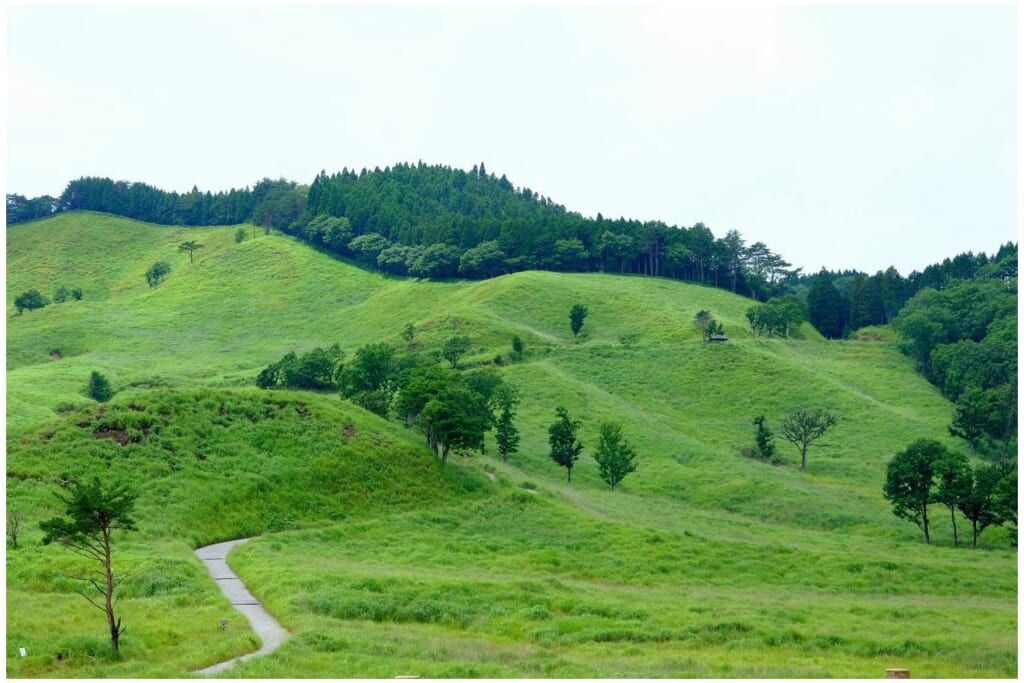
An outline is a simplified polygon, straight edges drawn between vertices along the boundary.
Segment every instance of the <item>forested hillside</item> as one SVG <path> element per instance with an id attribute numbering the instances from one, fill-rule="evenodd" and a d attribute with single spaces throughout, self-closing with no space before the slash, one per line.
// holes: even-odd
<path id="1" fill-rule="evenodd" d="M 495 176 L 481 163 L 468 171 L 420 163 L 318 174 L 308 186 L 285 180 L 263 179 L 251 188 L 213 194 L 195 189 L 188 193 L 164 192 L 146 184 L 85 177 L 71 182 L 59 198 L 7 195 L 7 221 L 11 224 L 78 209 L 106 212 L 163 225 L 231 225 L 248 221 L 267 230 L 275 228 L 383 273 L 440 279 L 460 277 L 478 279 L 532 269 L 572 272 L 630 273 L 671 278 L 715 286 L 762 301 L 775 296 L 794 295 L 809 309 L 809 319 L 827 338 L 839 338 L 865 326 L 888 324 L 912 296 L 923 288 L 939 288 L 959 279 L 1016 277 L 1016 244 L 1005 244 L 993 255 L 966 253 L 903 276 L 893 268 L 871 275 L 853 270 L 805 275 L 762 242 L 750 244 L 734 229 L 717 238 L 703 222 L 684 227 L 625 218 L 587 218 L 526 187 L 516 187 L 505 175 Z"/>

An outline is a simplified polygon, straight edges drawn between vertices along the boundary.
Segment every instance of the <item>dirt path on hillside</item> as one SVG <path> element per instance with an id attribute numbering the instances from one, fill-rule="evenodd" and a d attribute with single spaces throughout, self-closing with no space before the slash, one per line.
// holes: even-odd
<path id="1" fill-rule="evenodd" d="M 263 644 L 257 651 L 207 667 L 196 672 L 205 675 L 215 674 L 228 668 L 236 662 L 268 654 L 278 648 L 288 638 L 288 633 L 248 590 L 242 581 L 227 564 L 226 557 L 231 548 L 251 539 L 240 539 L 211 545 L 196 549 L 196 554 L 205 564 L 221 590 L 235 608 L 244 615 Z"/>

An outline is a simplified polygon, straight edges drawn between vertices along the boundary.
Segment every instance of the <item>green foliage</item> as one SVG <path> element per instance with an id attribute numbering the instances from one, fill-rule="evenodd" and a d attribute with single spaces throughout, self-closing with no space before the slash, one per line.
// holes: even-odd
<path id="1" fill-rule="evenodd" d="M 1017 532 L 1018 497 L 1017 484 L 1017 461 L 1015 457 L 1006 463 L 1003 475 L 994 488 L 992 499 L 994 514 L 1004 523 L 1012 524 L 1013 529 L 1012 541 L 1016 546 Z"/>
<path id="2" fill-rule="evenodd" d="M 60 285 L 55 291 L 53 298 L 53 303 L 63 303 L 67 301 L 71 298 L 71 292 L 66 286 Z"/>
<path id="3" fill-rule="evenodd" d="M 415 277 L 438 279 L 452 278 L 457 275 L 460 263 L 461 253 L 458 247 L 445 243 L 428 245 L 408 268 L 409 274 Z"/>
<path id="4" fill-rule="evenodd" d="M 491 278 L 502 274 L 505 270 L 505 255 L 500 246 L 499 242 L 495 240 L 482 242 L 476 246 L 466 250 L 461 256 L 459 266 L 459 273 L 465 277 L 476 278 Z"/>
<path id="5" fill-rule="evenodd" d="M 352 361 L 345 366 L 340 376 L 341 391 L 343 396 L 354 400 L 361 396 L 359 404 L 383 417 L 387 416 L 393 398 L 399 387 L 400 369 L 393 347 L 384 343 L 365 345 L 357 350 Z"/>
<path id="6" fill-rule="evenodd" d="M 578 337 L 588 313 L 587 306 L 577 303 L 572 306 L 569 316 L 571 328 L 574 338 Z"/>
<path id="7" fill-rule="evenodd" d="M 794 328 L 806 320 L 806 314 L 803 306 L 795 296 L 775 297 L 764 304 L 757 304 L 747 309 L 746 316 L 751 326 L 751 330 L 757 335 L 766 334 L 770 337 L 776 335 L 783 337 L 788 337 Z"/>
<path id="8" fill-rule="evenodd" d="M 511 339 L 512 353 L 513 358 L 520 362 L 523 358 L 525 346 L 522 338 L 518 335 L 512 335 Z"/>
<path id="9" fill-rule="evenodd" d="M 630 473 L 634 472 L 637 468 L 635 451 L 624 438 L 620 424 L 609 422 L 601 423 L 598 444 L 594 457 L 598 464 L 600 477 L 614 491 L 617 485 Z"/>
<path id="10" fill-rule="evenodd" d="M 165 261 L 156 261 L 146 272 L 145 277 L 148 285 L 152 288 L 157 287 L 160 283 L 171 271 L 170 264 Z"/>
<path id="11" fill-rule="evenodd" d="M 100 569 L 94 572 L 97 578 L 83 577 L 78 580 L 86 582 L 97 595 L 93 598 L 86 592 L 81 593 L 91 604 L 104 612 L 107 620 L 113 652 L 118 652 L 120 636 L 123 630 L 121 619 L 115 616 L 113 598 L 116 585 L 112 564 L 112 532 L 137 530 L 133 516 L 137 496 L 123 483 L 103 484 L 97 476 L 88 483 L 72 482 L 66 495 L 57 495 L 65 507 L 65 517 L 55 517 L 39 523 L 44 535 L 42 541 L 45 546 L 55 541 L 66 548 L 100 565 Z"/>
<path id="12" fill-rule="evenodd" d="M 107 378 L 98 371 L 92 371 L 86 386 L 85 392 L 88 397 L 98 402 L 103 403 L 108 401 L 113 397 L 114 393 Z"/>
<path id="13" fill-rule="evenodd" d="M 972 495 L 974 484 L 974 476 L 967 456 L 959 452 L 951 451 L 934 464 L 934 469 L 938 483 L 938 489 L 935 497 L 936 501 L 946 506 L 949 510 L 953 532 L 954 546 L 958 546 L 958 532 L 956 524 L 956 513 Z"/>
<path id="14" fill-rule="evenodd" d="M 1008 522 L 1016 523 L 1016 497 L 1011 501 L 1001 501 L 999 495 L 1003 482 L 1016 477 L 1016 463 L 1007 463 L 1004 467 L 989 465 L 978 467 L 968 474 L 969 478 L 963 485 L 956 499 L 957 508 L 972 523 L 973 539 L 972 546 L 977 547 L 978 537 L 987 527 Z M 1006 502 L 1010 502 L 1010 508 L 1004 506 Z"/>
<path id="15" fill-rule="evenodd" d="M 407 345 L 412 345 L 415 335 L 415 328 L 414 324 L 410 322 L 405 325 L 402 332 L 402 338 L 406 341 Z"/>
<path id="16" fill-rule="evenodd" d="M 797 446 L 801 453 L 801 470 L 806 469 L 806 456 L 809 445 L 818 439 L 828 430 L 837 424 L 839 420 L 837 416 L 828 411 L 821 409 L 811 410 L 801 409 L 787 415 L 781 425 L 780 432 L 783 438 Z"/>
<path id="17" fill-rule="evenodd" d="M 469 337 L 464 335 L 450 338 L 445 343 L 442 351 L 442 355 L 450 364 L 453 369 L 458 368 L 458 360 L 471 349 L 471 341 Z"/>
<path id="18" fill-rule="evenodd" d="M 580 425 L 579 421 L 571 418 L 567 410 L 560 406 L 555 409 L 557 420 L 548 427 L 550 450 L 550 456 L 559 466 L 567 468 L 567 482 L 571 482 L 572 469 L 579 457 L 583 449 L 583 445 L 578 440 L 576 435 Z"/>
<path id="19" fill-rule="evenodd" d="M 844 319 L 840 294 L 832 282 L 831 278 L 823 268 L 812 284 L 807 296 L 807 313 L 809 321 L 822 335 L 829 339 L 837 339 L 843 336 Z"/>
<path id="20" fill-rule="evenodd" d="M 883 490 L 884 497 L 892 503 L 894 514 L 898 517 L 914 523 L 922 530 L 926 543 L 930 543 L 928 507 L 937 500 L 933 491 L 935 475 L 940 462 L 948 457 L 948 451 L 940 442 L 927 439 L 919 439 L 895 456 L 887 467 L 885 484 Z"/>
<path id="21" fill-rule="evenodd" d="M 757 455 L 762 461 L 774 463 L 778 461 L 775 454 L 774 434 L 766 425 L 765 415 L 761 414 L 752 421 L 757 427 L 755 438 L 755 444 Z"/>
<path id="22" fill-rule="evenodd" d="M 204 245 L 194 240 L 190 240 L 179 244 L 178 249 L 179 252 L 187 252 L 189 255 L 191 265 L 193 262 L 194 256 L 194 252 L 199 249 L 203 248 Z M 237 234 L 236 236 L 236 242 L 237 240 Z"/>
<path id="23" fill-rule="evenodd" d="M 335 217 L 321 214 L 311 219 L 302 230 L 300 234 L 305 239 L 313 244 L 327 248 L 333 251 L 340 252 L 348 246 L 353 236 L 348 218 L 342 217 Z"/>
<path id="24" fill-rule="evenodd" d="M 377 233 L 371 233 L 355 237 L 348 245 L 348 249 L 355 254 L 356 258 L 366 264 L 371 265 L 377 265 L 379 255 L 390 246 L 390 243 L 384 236 Z"/>
<path id="25" fill-rule="evenodd" d="M 497 389 L 495 402 L 500 413 L 496 421 L 495 428 L 498 453 L 501 460 L 507 462 L 510 456 L 518 451 L 520 440 L 519 432 L 515 424 L 515 408 L 520 401 L 519 392 L 513 385 L 503 384 Z"/>
<path id="26" fill-rule="evenodd" d="M 26 310 L 33 310 L 45 307 L 48 302 L 38 290 L 32 289 L 19 294 L 14 300 L 14 305 L 20 315 Z"/>
<path id="27" fill-rule="evenodd" d="M 440 454 L 442 465 L 447 463 L 448 456 L 452 448 L 484 449 L 484 434 L 492 428 L 494 419 L 487 399 L 471 387 L 464 376 L 456 376 L 457 378 L 439 387 L 428 399 L 415 419 L 415 423 L 424 434 L 428 444 L 435 454 Z"/>
<path id="28" fill-rule="evenodd" d="M 317 347 L 299 356 L 293 352 L 289 352 L 280 360 L 261 371 L 256 380 L 256 385 L 263 389 L 285 388 L 290 389 L 322 390 L 336 390 L 339 386 L 339 378 L 343 370 L 344 353 L 338 343 L 326 349 Z"/>
<path id="29" fill-rule="evenodd" d="M 245 241 L 247 234 L 245 228 L 239 227 L 234 234 L 234 239 L 236 244 L 240 244 Z"/>

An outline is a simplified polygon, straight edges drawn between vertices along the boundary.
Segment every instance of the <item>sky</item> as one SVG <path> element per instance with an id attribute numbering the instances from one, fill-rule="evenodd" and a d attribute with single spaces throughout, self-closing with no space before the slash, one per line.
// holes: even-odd
<path id="1" fill-rule="evenodd" d="M 688 227 L 702 221 L 719 237 L 734 229 L 811 273 L 823 267 L 874 272 L 894 265 L 903 275 L 964 251 L 993 253 L 1003 242 L 1018 240 L 1018 7 L 1014 4 L 662 2 L 537 2 L 276 3 L 6 4 L 6 192 L 29 196 L 58 195 L 70 180 L 86 175 L 145 182 L 166 190 L 227 190 L 271 176 L 309 183 L 317 173 L 420 161 L 467 169 L 482 161 L 488 169 L 586 216 L 626 217 Z"/>

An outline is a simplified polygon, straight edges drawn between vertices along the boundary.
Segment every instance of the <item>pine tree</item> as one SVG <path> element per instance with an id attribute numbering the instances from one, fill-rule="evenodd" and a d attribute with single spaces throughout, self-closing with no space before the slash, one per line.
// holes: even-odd
<path id="1" fill-rule="evenodd" d="M 498 447 L 498 451 L 502 461 L 507 461 L 510 455 L 518 451 L 519 439 L 519 433 L 514 423 L 515 413 L 514 408 L 519 402 L 518 391 L 511 385 L 502 385 L 499 389 L 497 395 L 497 404 L 501 412 L 496 424 L 496 439 Z"/>

